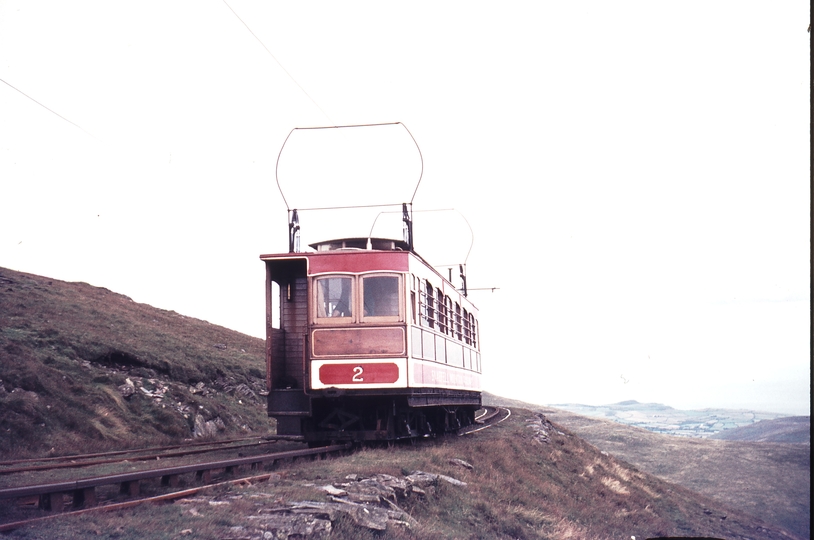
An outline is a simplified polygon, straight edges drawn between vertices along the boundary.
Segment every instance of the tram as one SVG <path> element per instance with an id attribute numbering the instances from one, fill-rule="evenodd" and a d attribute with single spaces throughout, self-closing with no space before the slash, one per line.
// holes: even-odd
<path id="1" fill-rule="evenodd" d="M 481 357 L 477 309 L 464 294 L 413 250 L 409 241 L 378 238 L 347 238 L 311 244 L 311 252 L 260 255 L 266 269 L 266 371 L 269 415 L 277 420 L 277 434 L 300 437 L 309 442 L 388 440 L 433 436 L 474 423 L 474 412 L 481 407 Z"/>

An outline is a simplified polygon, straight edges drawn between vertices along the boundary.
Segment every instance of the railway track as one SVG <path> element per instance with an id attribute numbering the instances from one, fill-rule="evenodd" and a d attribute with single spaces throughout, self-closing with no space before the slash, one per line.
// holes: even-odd
<path id="1" fill-rule="evenodd" d="M 511 411 L 508 409 L 497 407 L 485 406 L 482 413 L 476 416 L 476 425 L 466 427 L 459 430 L 458 434 L 459 436 L 466 435 L 478 432 L 500 423 L 502 422 L 511 416 Z"/>
<path id="2" fill-rule="evenodd" d="M 125 462 L 152 461 L 208 453 L 255 449 L 282 441 L 290 441 L 291 437 L 279 436 L 259 436 L 217 441 L 212 441 L 128 450 L 61 456 L 57 457 L 10 460 L 0 462 L 0 477 L 8 475 L 37 471 L 49 471 L 67 468 L 81 468 Z"/>
<path id="3" fill-rule="evenodd" d="M 208 486 L 218 472 L 232 481 L 245 482 L 247 478 L 236 478 L 245 467 L 254 472 L 253 478 L 268 478 L 268 474 L 255 474 L 273 466 L 280 461 L 323 457 L 329 454 L 347 452 L 351 446 L 346 444 L 310 449 L 294 450 L 222 460 L 204 462 L 98 476 L 86 477 L 73 480 L 0 489 L 0 501 L 16 499 L 20 503 L 34 505 L 49 513 L 61 513 L 67 510 L 79 511 L 103 505 L 104 510 L 113 508 L 116 500 L 122 497 L 133 499 L 115 506 L 139 504 L 147 500 L 167 500 L 184 497 Z M 140 497 L 142 484 L 152 481 L 168 488 L 177 487 L 182 475 L 194 475 L 196 482 L 207 484 L 190 489 L 162 494 L 156 497 Z M 0 532 L 14 530 L 32 521 L 25 520 L 0 524 Z M 105 497 L 96 492 L 110 487 L 114 486 L 113 495 L 108 488 Z"/>
<path id="4" fill-rule="evenodd" d="M 352 447 L 351 443 L 314 448 L 291 450 L 190 463 L 108 474 L 84 476 L 61 481 L 0 488 L 0 507 L 15 499 L 19 505 L 38 508 L 46 515 L 26 520 L 15 519 L 13 514 L 0 516 L 0 532 L 12 530 L 42 519 L 52 519 L 56 516 L 101 509 L 106 510 L 120 509 L 151 501 L 164 501 L 187 497 L 201 490 L 213 487 L 213 479 L 221 483 L 256 482 L 267 480 L 272 475 L 264 472 L 282 461 L 304 458 L 317 459 L 332 454 L 347 453 Z M 61 468 L 65 459 L 76 461 L 82 465 L 67 463 L 78 467 L 98 465 L 100 460 L 128 462 L 150 460 L 162 456 L 167 457 L 176 453 L 187 455 L 251 447 L 257 448 L 276 441 L 273 437 L 224 441 L 220 444 L 204 443 L 195 445 L 207 448 L 192 448 L 162 447 L 145 449 L 135 452 L 121 451 L 53 459 L 52 469 Z M 477 432 L 502 422 L 510 415 L 510 410 L 485 406 L 476 419 L 476 425 L 459 430 L 458 435 L 465 435 Z M 188 478 L 184 483 L 190 485 L 199 484 L 188 489 L 176 490 L 185 474 Z M 30 465 L 16 470 L 41 471 L 42 465 Z M 150 495 L 142 497 L 142 490 Z M 29 460 L 17 460 L 16 464 Z"/>

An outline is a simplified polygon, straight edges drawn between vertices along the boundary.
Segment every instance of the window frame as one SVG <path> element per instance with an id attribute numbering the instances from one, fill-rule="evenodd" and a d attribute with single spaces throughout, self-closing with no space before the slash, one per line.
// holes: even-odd
<path id="1" fill-rule="evenodd" d="M 372 272 L 357 275 L 358 285 L 357 284 L 358 296 L 358 309 L 356 310 L 358 323 L 374 323 L 374 324 L 402 322 L 406 321 L 405 312 L 405 300 L 403 274 L 387 272 Z M 392 277 L 397 279 L 397 291 L 398 311 L 396 315 L 364 315 L 364 282 L 366 278 L 375 278 L 377 277 Z"/>
<path id="2" fill-rule="evenodd" d="M 330 324 L 351 324 L 356 321 L 357 305 L 356 296 L 358 288 L 354 274 L 325 274 L 312 277 L 313 289 L 311 296 L 312 302 L 312 307 L 310 317 L 312 323 L 321 325 Z M 328 279 L 349 279 L 351 288 L 349 295 L 351 316 L 321 316 L 320 301 L 320 286 L 319 282 Z"/>

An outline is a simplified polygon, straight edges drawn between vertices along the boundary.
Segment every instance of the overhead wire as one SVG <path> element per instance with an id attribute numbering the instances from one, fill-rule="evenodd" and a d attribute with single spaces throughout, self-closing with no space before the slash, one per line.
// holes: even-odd
<path id="1" fill-rule="evenodd" d="M 63 116 L 35 99 L 6 81 L 0 78 L 0 81 L 21 94 L 41 107 L 47 110 L 58 117 L 83 131 L 88 135 L 95 138 L 92 134 L 88 132 L 83 128 L 74 122 Z"/>
<path id="2" fill-rule="evenodd" d="M 334 124 L 334 122 L 326 112 L 322 108 L 285 68 L 283 65 L 263 42 L 252 30 L 248 25 L 229 4 L 226 0 L 223 0 L 223 2 L 235 16 L 261 45 L 283 71 L 309 99 L 321 112 L 328 119 L 329 123 Z"/>
<path id="3" fill-rule="evenodd" d="M 275 177 L 278 188 L 288 211 L 292 210 L 282 190 L 279 179 L 279 168 L 281 157 L 290 137 L 297 131 L 306 130 L 319 130 L 376 127 L 399 125 L 407 132 L 417 149 L 421 165 L 421 169 L 416 187 L 409 203 L 411 209 L 416 194 L 423 178 L 424 168 L 423 154 L 415 138 L 407 127 L 401 122 L 387 122 L 385 123 L 353 124 L 354 125 L 330 126 L 296 127 L 291 130 L 284 141 L 278 153 L 275 169 Z M 368 206 L 394 206 L 398 203 L 385 203 Z M 309 210 L 323 210 L 327 208 L 315 208 Z M 327 209 L 339 209 L 344 207 L 333 207 Z"/>

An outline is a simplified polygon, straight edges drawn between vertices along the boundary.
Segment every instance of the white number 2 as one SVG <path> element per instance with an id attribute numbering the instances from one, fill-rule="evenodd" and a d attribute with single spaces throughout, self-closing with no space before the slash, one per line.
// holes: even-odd
<path id="1" fill-rule="evenodd" d="M 361 366 L 357 366 L 353 368 L 353 372 L 354 374 L 352 378 L 353 383 L 354 382 L 364 382 L 364 380 L 362 376 L 364 371 L 362 367 Z"/>

